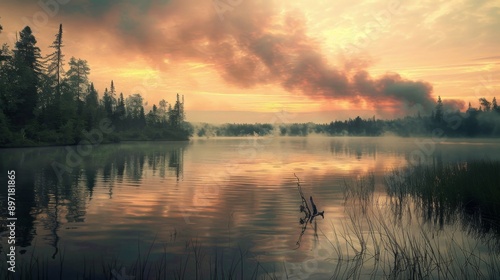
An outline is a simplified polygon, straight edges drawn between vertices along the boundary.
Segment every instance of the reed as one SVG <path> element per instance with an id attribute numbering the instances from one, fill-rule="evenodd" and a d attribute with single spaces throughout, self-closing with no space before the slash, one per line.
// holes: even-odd
<path id="1" fill-rule="evenodd" d="M 500 162 L 479 161 L 436 166 L 420 166 L 394 170 L 385 178 L 386 193 L 375 193 L 373 175 L 370 174 L 355 181 L 346 182 L 344 193 L 345 218 L 335 225 L 330 236 L 324 235 L 337 258 L 333 262 L 332 279 L 494 279 L 500 275 L 500 257 L 499 234 L 490 224 L 492 220 L 498 219 L 499 185 Z M 483 219 L 488 216 L 486 224 Z"/>

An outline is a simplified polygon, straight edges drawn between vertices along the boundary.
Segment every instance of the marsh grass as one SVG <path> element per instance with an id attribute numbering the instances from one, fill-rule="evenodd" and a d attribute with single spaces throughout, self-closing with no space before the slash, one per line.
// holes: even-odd
<path id="1" fill-rule="evenodd" d="M 368 175 L 362 176 L 354 180 L 350 180 L 344 179 L 343 193 L 344 197 L 344 207 L 355 206 L 361 208 L 363 212 L 366 212 L 368 206 L 372 203 L 374 190 L 375 190 L 375 178 L 373 173 L 369 173 Z"/>
<path id="2" fill-rule="evenodd" d="M 500 255 L 498 234 L 491 222 L 499 219 L 498 210 L 500 200 L 498 176 L 500 163 L 484 161 L 435 166 L 424 166 L 395 170 L 386 177 L 387 193 L 375 197 L 373 173 L 352 182 L 346 182 L 344 190 L 345 217 L 339 224 L 331 225 L 333 234 L 325 236 L 334 253 L 332 262 L 334 266 L 331 279 L 494 279 L 500 275 Z M 484 217 L 488 217 L 485 225 Z"/>
<path id="3" fill-rule="evenodd" d="M 418 166 L 399 170 L 395 170 L 386 177 L 387 192 L 395 204 L 406 205 L 406 200 L 411 199 L 422 213 L 426 221 L 432 221 L 442 226 L 447 223 L 453 223 L 457 216 L 456 211 L 462 212 L 461 221 L 464 225 L 478 229 L 477 234 L 493 232 L 500 235 L 500 161 L 484 161 L 460 162 L 446 165 L 440 164 Z"/>
<path id="4" fill-rule="evenodd" d="M 350 212 L 340 228 L 336 231 L 335 238 L 330 241 L 339 257 L 336 262 L 337 268 L 333 276 L 334 279 L 345 279 L 349 278 L 360 279 L 454 279 L 476 279 L 493 278 L 500 274 L 499 256 L 495 249 L 491 248 L 480 240 L 472 238 L 463 232 L 460 227 L 451 225 L 444 231 L 422 223 L 422 219 L 417 216 L 413 217 L 412 222 L 394 222 L 391 207 L 378 205 L 368 210 L 367 215 Z M 410 213 L 405 213 L 402 218 L 406 219 Z"/>

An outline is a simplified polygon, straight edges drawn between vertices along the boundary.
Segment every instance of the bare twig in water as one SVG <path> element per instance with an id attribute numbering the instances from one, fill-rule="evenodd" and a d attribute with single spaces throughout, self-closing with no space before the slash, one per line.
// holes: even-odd
<path id="1" fill-rule="evenodd" d="M 301 188 L 300 181 L 300 180 L 296 175 L 294 172 L 294 176 L 296 177 L 297 181 L 298 190 L 302 200 L 302 203 L 300 209 L 302 213 L 303 211 L 306 215 L 305 219 L 308 219 L 311 215 L 311 211 L 306 200 Z M 307 209 L 307 213 L 306 211 Z"/>
<path id="2" fill-rule="evenodd" d="M 297 243 L 296 241 L 297 248 L 294 249 L 296 249 L 300 247 L 301 239 L 305 232 L 307 228 L 308 223 L 312 223 L 315 217 L 321 215 L 324 219 L 324 211 L 318 212 L 317 209 L 316 205 L 314 203 L 312 196 L 310 196 L 310 200 L 313 211 L 311 211 L 303 193 L 300 183 L 300 179 L 297 177 L 295 173 L 294 174 L 294 175 L 297 180 L 297 185 L 299 193 L 301 197 L 301 199 L 300 212 L 305 214 L 304 218 L 300 218 L 299 222 L 303 225 Z"/>

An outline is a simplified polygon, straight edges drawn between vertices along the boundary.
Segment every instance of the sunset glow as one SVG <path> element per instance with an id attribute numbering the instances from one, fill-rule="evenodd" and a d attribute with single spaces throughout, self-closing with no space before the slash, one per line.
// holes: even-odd
<path id="1" fill-rule="evenodd" d="M 87 60 L 91 70 L 90 78 L 101 96 L 113 79 L 117 92 L 127 96 L 138 92 L 145 98 L 147 112 L 162 99 L 172 100 L 177 92 L 184 95 L 187 122 L 272 122 L 272 113 L 284 111 L 295 114 L 297 122 L 324 122 L 358 116 L 388 118 L 430 111 L 438 95 L 445 101 L 454 101 L 457 109 L 464 110 L 469 101 L 475 106 L 482 96 L 490 100 L 495 96 L 500 97 L 500 64 L 498 27 L 500 23 L 500 1 L 427 1 L 411 2 L 392 0 L 362 1 L 256 1 L 218 1 L 183 0 L 111 1 L 69 0 L 36 1 L 20 0 L 1 3 L 0 23 L 3 27 L 0 42 L 14 48 L 16 34 L 27 25 L 31 27 L 44 56 L 50 52 L 49 47 L 62 22 L 65 62 L 74 57 Z"/>

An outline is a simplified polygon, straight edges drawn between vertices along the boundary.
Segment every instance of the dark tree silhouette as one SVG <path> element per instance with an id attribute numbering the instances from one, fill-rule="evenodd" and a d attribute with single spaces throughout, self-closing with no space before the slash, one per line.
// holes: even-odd
<path id="1" fill-rule="evenodd" d="M 486 98 L 482 97 L 484 98 L 480 98 L 479 101 L 481 105 L 485 112 L 489 112 L 491 109 L 491 102 L 489 102 Z"/>
<path id="2" fill-rule="evenodd" d="M 85 97 L 84 108 L 84 113 L 83 113 L 85 121 L 85 126 L 87 130 L 89 130 L 97 125 L 99 117 L 99 105 L 98 94 L 94 87 L 93 83 L 92 82 L 88 88 L 87 93 Z"/>
<path id="3" fill-rule="evenodd" d="M 75 97 L 75 101 L 84 100 L 82 94 L 87 87 L 88 89 L 89 83 L 88 76 L 90 73 L 90 69 L 88 65 L 86 60 L 78 59 L 71 57 L 69 64 L 70 69 L 66 73 L 67 82 L 69 86 Z"/>
<path id="4" fill-rule="evenodd" d="M 440 96 L 439 95 L 436 106 L 435 111 L 434 119 L 437 124 L 439 124 L 442 122 L 443 118 L 443 104 Z"/>
<path id="5" fill-rule="evenodd" d="M 112 118 L 113 112 L 113 101 L 111 96 L 109 93 L 107 87 L 104 92 L 102 103 L 104 108 L 104 110 L 106 117 L 111 118 Z"/>
<path id="6" fill-rule="evenodd" d="M 36 45 L 37 41 L 33 35 L 30 27 L 26 26 L 20 33 L 19 40 L 15 43 L 14 58 L 14 76 L 12 80 L 13 86 L 12 90 L 15 97 L 15 104 L 7 114 L 10 118 L 11 122 L 20 128 L 30 122 L 34 117 L 34 111 L 37 104 L 37 93 L 39 80 L 42 70 L 40 50 Z M 20 136 L 24 138 L 24 134 Z"/>
<path id="7" fill-rule="evenodd" d="M 49 54 L 46 59 L 48 64 L 47 69 L 47 73 L 48 77 L 54 80 L 55 84 L 56 92 L 56 96 L 61 96 L 61 84 L 63 69 L 64 60 L 64 56 L 62 53 L 62 46 L 63 48 L 62 39 L 63 32 L 62 28 L 62 24 L 60 24 L 58 33 L 55 35 L 55 39 L 50 47 L 50 48 L 54 49 L 53 53 Z"/>

